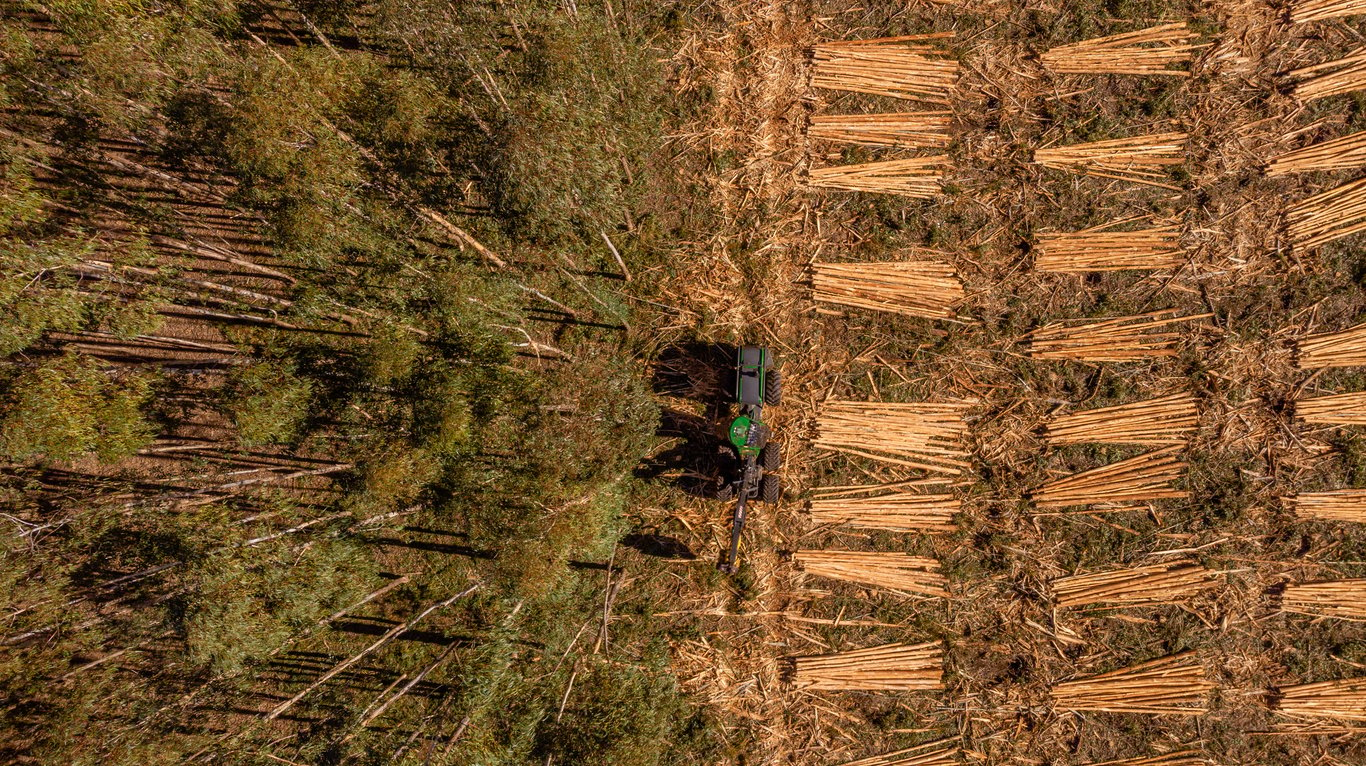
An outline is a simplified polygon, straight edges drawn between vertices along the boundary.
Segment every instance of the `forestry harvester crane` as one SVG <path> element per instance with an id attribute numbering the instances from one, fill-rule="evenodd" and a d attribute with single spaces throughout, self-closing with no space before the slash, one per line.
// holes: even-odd
<path id="1" fill-rule="evenodd" d="M 742 345 L 737 351 L 735 397 L 740 407 L 739 414 L 729 423 L 727 441 L 737 454 L 739 465 L 738 474 L 721 489 L 719 496 L 725 499 L 736 498 L 729 553 L 717 566 L 726 573 L 735 572 L 738 561 L 738 550 L 746 514 L 746 505 L 751 499 L 775 504 L 781 496 L 780 478 L 774 473 L 781 468 L 781 453 L 778 443 L 770 441 L 771 431 L 763 419 L 763 405 L 776 406 L 781 402 L 781 373 L 775 370 L 769 348 Z"/>

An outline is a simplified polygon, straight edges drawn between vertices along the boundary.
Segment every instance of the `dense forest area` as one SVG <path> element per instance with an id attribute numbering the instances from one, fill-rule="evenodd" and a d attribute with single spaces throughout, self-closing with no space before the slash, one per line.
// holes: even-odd
<path id="1" fill-rule="evenodd" d="M 535 0 L 9 0 L 0 32 L 0 354 L 0 577 L 3 581 L 0 761 L 48 764 L 277 763 L 600 764 L 704 763 L 736 748 L 665 672 L 669 636 L 647 587 L 616 598 L 623 568 L 664 566 L 624 547 L 644 485 L 636 468 L 655 443 L 659 414 L 643 364 L 663 342 L 651 277 L 684 269 L 672 249 L 708 223 L 704 200 L 673 164 L 669 131 L 707 101 L 703 91 L 681 99 L 668 62 L 681 17 L 671 3 Z"/>

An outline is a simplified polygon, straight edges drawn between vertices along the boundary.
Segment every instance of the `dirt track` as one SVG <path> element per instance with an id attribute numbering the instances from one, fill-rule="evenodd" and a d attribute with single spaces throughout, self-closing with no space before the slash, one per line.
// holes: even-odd
<path id="1" fill-rule="evenodd" d="M 684 50 L 689 76 L 707 79 L 715 90 L 715 104 L 690 141 L 693 153 L 731 158 L 729 169 L 712 176 L 712 201 L 723 223 L 712 238 L 685 254 L 697 267 L 672 291 L 680 307 L 700 317 L 712 317 L 704 332 L 717 343 L 766 343 L 777 351 L 784 369 L 785 402 L 769 416 L 785 448 L 785 492 L 795 498 L 804 488 L 802 436 L 811 416 L 811 382 L 820 363 L 804 345 L 808 302 L 799 281 L 819 246 L 820 234 L 803 181 L 808 159 L 803 131 L 808 110 L 805 56 L 816 33 L 806 5 L 771 0 L 762 3 L 730 2 L 721 4 L 727 35 L 694 41 Z M 792 653 L 794 626 L 784 618 L 796 589 L 793 567 L 781 561 L 778 550 L 790 547 L 783 536 L 796 518 L 792 506 L 758 506 L 751 511 L 742 555 L 752 575 L 754 596 L 745 615 L 731 617 L 723 595 L 713 590 L 691 594 L 687 612 L 714 616 L 721 639 L 676 646 L 677 672 L 687 688 L 718 707 L 720 716 L 754 735 L 762 764 L 823 762 L 832 752 L 821 728 L 801 724 L 813 714 L 810 704 L 798 705 L 781 682 L 780 658 Z M 728 505 L 712 500 L 697 500 L 689 516 L 692 523 L 709 530 L 710 543 L 698 566 L 709 566 L 728 539 Z"/>

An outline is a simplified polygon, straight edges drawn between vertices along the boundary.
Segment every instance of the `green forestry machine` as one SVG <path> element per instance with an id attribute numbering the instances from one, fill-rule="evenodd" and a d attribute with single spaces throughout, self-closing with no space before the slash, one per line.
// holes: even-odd
<path id="1" fill-rule="evenodd" d="M 771 432 L 763 419 L 763 405 L 778 406 L 781 400 L 781 380 L 779 371 L 774 369 L 772 356 L 767 348 L 743 345 L 737 352 L 735 397 L 740 407 L 739 414 L 729 423 L 727 440 L 739 458 L 739 475 L 722 487 L 719 496 L 724 499 L 736 498 L 729 555 L 719 563 L 718 568 L 727 573 L 735 572 L 737 566 L 739 545 L 746 514 L 746 503 L 752 499 L 774 504 L 781 496 L 780 478 L 774 474 L 782 466 L 779 444 L 770 441 Z"/>

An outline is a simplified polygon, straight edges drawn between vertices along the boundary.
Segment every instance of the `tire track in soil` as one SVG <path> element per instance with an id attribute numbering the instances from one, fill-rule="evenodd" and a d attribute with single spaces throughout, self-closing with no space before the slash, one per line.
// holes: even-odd
<path id="1" fill-rule="evenodd" d="M 784 372 L 785 403 L 769 416 L 785 453 L 784 483 L 789 497 L 797 497 L 806 484 L 800 467 L 805 457 L 804 434 L 810 419 L 809 390 L 818 361 L 804 357 L 805 293 L 797 284 L 813 254 L 812 213 L 803 184 L 807 154 L 804 135 L 807 50 L 814 36 L 811 14 L 805 3 L 759 2 L 729 1 L 717 8 L 727 31 L 685 51 L 703 66 L 716 98 L 702 131 L 710 154 L 734 158 L 732 168 L 711 178 L 710 195 L 723 223 L 710 240 L 686 255 L 694 268 L 673 291 L 686 309 L 710 320 L 706 332 L 717 340 L 767 344 L 775 348 Z M 758 503 L 748 517 L 742 558 L 752 574 L 754 596 L 748 617 L 732 617 L 723 593 L 696 593 L 689 604 L 696 612 L 719 616 L 718 632 L 726 635 L 724 642 L 699 641 L 675 653 L 676 672 L 687 689 L 722 710 L 722 718 L 752 731 L 757 765 L 816 762 L 797 753 L 794 695 L 783 687 L 781 658 L 794 652 L 783 616 L 795 587 L 793 568 L 782 560 L 777 549 L 792 547 L 782 538 L 796 504 L 780 504 L 775 508 Z M 715 501 L 697 501 L 693 508 L 714 555 L 728 542 L 729 508 Z M 697 565 L 710 566 L 712 554 Z"/>

